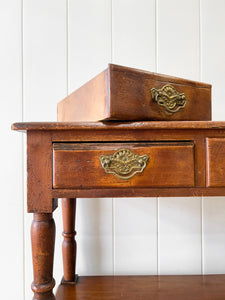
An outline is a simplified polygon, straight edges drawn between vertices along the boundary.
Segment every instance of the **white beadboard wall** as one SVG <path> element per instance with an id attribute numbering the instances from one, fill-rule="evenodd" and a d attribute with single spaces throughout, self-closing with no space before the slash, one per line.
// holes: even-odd
<path id="1" fill-rule="evenodd" d="M 32 279 L 32 269 L 30 239 L 30 226 L 33 215 L 26 214 L 26 139 L 22 134 L 10 131 L 10 124 L 17 121 L 56 121 L 56 103 L 105 68 L 110 62 L 206 82 L 213 84 L 213 120 L 225 120 L 225 0 L 17 0 L 0 0 L 0 35 L 2 44 L 0 48 L 0 91 L 1 107 L 0 116 L 2 145 L 0 158 L 1 166 L 1 185 L 2 199 L 0 217 L 0 222 L 2 245 L 0 249 L 1 283 L 1 293 L 6 300 L 19 299 L 27 300 L 32 298 L 30 287 Z M 108 274 L 200 274 L 225 273 L 225 197 L 155 198 L 77 199 L 77 240 L 78 244 L 77 271 L 80 275 Z M 58 285 L 62 276 L 61 242 L 62 238 L 61 204 L 59 200 L 59 208 L 54 212 L 57 228 L 54 274 Z"/>

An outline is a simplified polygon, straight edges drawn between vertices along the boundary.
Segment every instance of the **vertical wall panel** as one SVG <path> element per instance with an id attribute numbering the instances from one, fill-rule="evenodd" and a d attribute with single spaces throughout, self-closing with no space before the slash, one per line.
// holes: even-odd
<path id="1" fill-rule="evenodd" d="M 200 34 L 200 20 L 199 1 L 191 0 L 192 1 L 180 0 L 158 0 L 157 13 L 157 26 L 158 72 L 178 76 L 195 80 L 199 80 L 200 70 L 200 44 L 199 40 Z M 159 270 L 160 274 L 168 274 L 197 273 L 201 272 L 201 219 L 200 198 L 173 198 L 164 199 L 159 199 Z"/>
<path id="2" fill-rule="evenodd" d="M 201 205 L 200 198 L 160 198 L 159 201 L 159 275 L 168 274 L 201 274 L 201 220 L 200 216 L 201 212 Z"/>
<path id="3" fill-rule="evenodd" d="M 87 0 L 49 0 L 24 0 L 22 9 L 22 1 L 16 0 L 0 1 L 0 34 L 5 46 L 0 48 L 0 95 L 2 100 L 1 115 L 1 132 L 4 145 L 1 150 L 1 182 L 4 187 L 2 193 L 1 216 L 2 240 L 6 241 L 7 248 L 1 246 L 0 265 L 3 270 L 1 280 L 4 284 L 2 294 L 9 288 L 5 280 L 13 274 L 16 279 L 10 298 L 23 299 L 23 213 L 22 190 L 22 139 L 20 133 L 10 132 L 10 123 L 22 120 L 23 108 L 25 121 L 47 121 L 56 120 L 56 106 L 57 102 L 103 69 L 111 60 L 115 63 L 208 82 L 213 84 L 213 120 L 224 120 L 224 96 L 225 60 L 225 23 L 224 18 L 225 4 L 223 0 L 99 0 L 95 1 Z M 160 198 L 157 215 L 156 199 L 116 199 L 112 205 L 112 199 L 78 199 L 77 219 L 78 259 L 78 274 L 111 274 L 114 270 L 116 274 L 157 274 L 157 217 L 159 217 L 158 256 L 159 274 L 201 273 L 201 215 L 200 198 Z M 203 198 L 203 273 L 224 273 L 223 255 L 225 250 L 224 223 L 224 198 Z M 25 299 L 31 299 L 32 295 L 30 288 L 32 273 L 30 239 L 30 224 L 33 216 L 25 213 L 25 245 L 24 252 L 26 268 Z M 60 208 L 54 213 L 57 225 L 57 235 L 54 273 L 58 284 L 62 275 L 61 245 L 62 237 L 61 213 Z M 24 75 L 24 108 L 22 104 L 22 70 Z M 22 10 L 23 12 L 23 56 L 21 52 L 22 33 Z M 9 243 L 14 235 L 13 246 Z"/>
<path id="4" fill-rule="evenodd" d="M 157 17 L 157 33 L 158 47 L 157 45 L 158 53 L 158 72 L 178 76 L 195 80 L 199 80 L 199 66 L 200 62 L 199 53 L 199 1 L 193 0 L 158 0 Z"/>
<path id="5" fill-rule="evenodd" d="M 80 86 L 103 70 L 111 60 L 111 0 L 96 0 L 98 1 L 86 0 L 79 1 L 73 0 L 69 0 L 68 23 L 68 71 L 69 93 L 73 91 Z M 112 274 L 113 270 L 112 237 L 112 199 L 78 199 L 77 218 L 77 237 L 78 243 L 77 272 L 81 275 L 89 275 Z"/>
<path id="6" fill-rule="evenodd" d="M 40 0 L 23 0 L 23 7 L 24 20 L 23 24 L 24 32 L 23 36 L 24 60 L 24 64 L 23 68 L 24 72 L 24 117 L 25 121 L 55 121 L 57 117 L 57 102 L 66 96 L 67 88 L 67 68 L 66 64 L 67 60 L 67 37 L 67 19 L 66 0 L 52 0 L 48 1 Z M 62 230 L 61 221 L 61 214 L 59 210 L 54 213 L 56 224 L 56 245 L 54 269 L 54 276 L 58 285 L 62 277 L 61 243 L 62 239 L 61 234 Z M 30 287 L 32 277 L 31 251 L 30 246 L 30 226 L 32 215 L 25 216 L 26 224 L 25 254 L 26 260 L 26 299 L 31 299 L 32 295 Z"/>
<path id="7" fill-rule="evenodd" d="M 69 0 L 69 10 L 68 14 L 69 20 L 69 24 L 68 37 L 69 41 L 68 58 L 69 80 L 69 93 L 73 91 L 80 86 L 107 67 L 107 64 L 111 62 L 111 0 L 99 0 L 95 1 L 91 0 L 84 0 L 80 1 L 74 0 Z"/>
<path id="8" fill-rule="evenodd" d="M 115 268 L 114 270 L 116 274 L 157 274 L 157 252 L 156 199 L 150 198 L 142 199 L 138 198 L 130 199 L 119 198 L 114 200 L 114 218 L 115 260 L 114 264 Z M 155 32 L 155 0 L 112 0 L 112 59 L 113 63 L 139 68 L 152 71 L 156 71 Z"/>
<path id="9" fill-rule="evenodd" d="M 225 273 L 225 262 L 224 258 L 225 248 L 225 201 L 224 197 L 205 197 L 203 204 L 203 268 L 204 274 L 208 274 Z"/>
<path id="10" fill-rule="evenodd" d="M 222 0 L 211 1 L 207 0 L 201 0 L 201 40 L 202 44 L 201 48 L 202 60 L 202 80 L 212 84 L 212 96 L 213 120 L 225 120 L 225 116 L 224 111 L 225 107 L 224 102 L 225 94 L 224 90 L 225 72 L 225 61 L 224 57 L 225 49 L 225 21 L 224 16 L 225 6 L 225 2 Z M 205 274 L 210 273 L 224 273 L 225 267 L 224 261 L 225 241 L 225 236 L 224 232 L 225 224 L 225 201 L 224 197 L 210 197 L 203 199 L 203 270 Z"/>
<path id="11" fill-rule="evenodd" d="M 112 198 L 106 198 L 102 199 L 98 198 L 94 199 L 77 199 L 77 226 L 76 224 L 78 250 L 77 257 L 77 271 L 80 276 L 85 275 L 112 275 L 113 266 L 112 226 Z"/>
<path id="12" fill-rule="evenodd" d="M 225 1 L 221 0 L 217 0 L 213 1 L 209 0 L 201 0 L 202 38 L 202 80 L 210 83 L 213 85 L 212 94 L 213 120 L 225 120 L 224 108 L 225 108 L 224 102 L 225 96 L 224 81 L 225 83 L 225 60 L 224 56 L 225 50 L 225 20 L 224 16 L 225 8 Z"/>
<path id="13" fill-rule="evenodd" d="M 0 49 L 0 97 L 1 105 L 0 116 L 1 138 L 1 150 L 0 161 L 1 169 L 0 173 L 1 191 L 1 201 L 0 220 L 1 236 L 0 261 L 1 271 L 0 275 L 1 289 L 1 298 L 6 299 L 23 299 L 23 213 L 22 174 L 23 163 L 22 162 L 22 138 L 21 134 L 10 131 L 11 123 L 22 120 L 22 71 L 21 48 L 21 1 L 15 0 L 9 1 L 0 1 L 0 37 L 2 43 Z M 12 279 L 13 281 L 13 289 L 12 286 Z"/>
<path id="14" fill-rule="evenodd" d="M 52 0 L 48 1 L 40 0 L 24 0 L 24 101 L 25 105 L 24 110 L 24 117 L 26 121 L 55 121 L 57 117 L 57 102 L 66 96 L 67 77 L 66 56 L 66 0 Z"/>
<path id="15" fill-rule="evenodd" d="M 155 0 L 113 0 L 112 3 L 112 49 L 113 49 L 112 53 L 113 63 L 124 65 L 126 66 L 155 71 Z"/>
<path id="16" fill-rule="evenodd" d="M 139 275 L 150 274 L 157 274 L 157 218 L 156 220 L 157 203 L 155 198 L 117 198 L 114 200 L 115 206 L 115 216 L 114 220 L 115 224 L 115 275 L 124 275 L 135 274 Z"/>

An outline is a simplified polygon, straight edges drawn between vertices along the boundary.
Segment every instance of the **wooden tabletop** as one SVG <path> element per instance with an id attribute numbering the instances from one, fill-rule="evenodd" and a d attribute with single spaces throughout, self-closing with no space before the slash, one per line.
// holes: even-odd
<path id="1" fill-rule="evenodd" d="M 24 122 L 16 123 L 12 124 L 12 130 L 26 131 L 33 130 L 69 130 L 84 129 L 88 130 L 92 129 L 99 130 L 117 130 L 115 129 L 123 130 L 138 129 L 136 130 L 157 129 L 218 129 L 225 129 L 225 121 L 157 121 L 127 122 L 123 122 L 112 121 L 108 122 Z"/>

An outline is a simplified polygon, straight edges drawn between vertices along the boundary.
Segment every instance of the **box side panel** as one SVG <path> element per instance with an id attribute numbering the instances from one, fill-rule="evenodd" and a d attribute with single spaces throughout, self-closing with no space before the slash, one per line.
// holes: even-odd
<path id="1" fill-rule="evenodd" d="M 105 86 L 106 82 L 105 78 L 107 73 L 107 69 L 106 69 L 84 85 L 57 104 L 57 115 L 58 121 L 66 121 L 70 122 L 81 121 L 95 121 L 107 118 L 107 109 L 108 109 L 106 101 L 107 99 L 107 90 Z"/>
<path id="2" fill-rule="evenodd" d="M 201 120 L 211 120 L 211 86 L 206 84 L 199 85 L 199 83 L 194 86 L 193 82 L 176 79 L 172 77 L 162 75 L 158 76 L 156 74 L 148 72 L 141 72 L 138 70 L 111 65 L 110 70 L 110 93 L 111 97 L 110 102 L 111 105 L 110 110 L 111 119 L 118 120 L 190 120 L 194 121 Z M 165 103 L 181 94 L 185 94 L 185 105 L 181 106 L 178 110 L 174 109 L 170 110 L 166 107 Z M 165 94 L 165 86 L 169 86 L 175 91 L 174 95 Z M 162 95 L 156 99 L 153 98 L 152 93 L 152 88 Z M 164 101 L 164 105 L 162 105 L 162 100 Z"/>

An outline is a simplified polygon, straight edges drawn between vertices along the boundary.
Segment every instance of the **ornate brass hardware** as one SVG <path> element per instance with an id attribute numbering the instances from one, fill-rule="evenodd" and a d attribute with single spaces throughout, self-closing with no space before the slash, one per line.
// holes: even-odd
<path id="1" fill-rule="evenodd" d="M 127 149 L 120 149 L 113 154 L 111 155 L 102 155 L 99 157 L 101 164 L 104 169 L 106 173 L 111 173 L 120 179 L 129 179 L 133 177 L 136 173 L 140 173 L 144 170 L 147 165 L 149 160 L 149 156 L 145 154 L 140 156 L 141 155 L 134 154 L 131 150 Z"/>
<path id="2" fill-rule="evenodd" d="M 172 86 L 168 84 L 167 84 L 160 89 L 151 88 L 151 92 L 152 100 L 156 102 L 160 105 L 162 106 L 168 111 L 172 113 L 178 112 L 180 109 L 185 107 L 187 101 L 184 93 L 180 93 L 176 91 L 176 89 Z"/>

